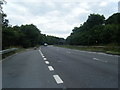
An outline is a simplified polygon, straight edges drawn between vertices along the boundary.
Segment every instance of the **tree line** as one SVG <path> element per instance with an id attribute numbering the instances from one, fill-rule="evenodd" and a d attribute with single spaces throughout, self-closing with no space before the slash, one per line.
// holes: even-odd
<path id="1" fill-rule="evenodd" d="M 35 25 L 31 24 L 27 25 L 29 24 L 18 26 L 13 26 L 9 25 L 9 21 L 10 20 L 6 19 L 7 15 L 3 13 L 2 16 L 2 48 L 4 49 L 8 48 L 12 46 L 17 46 L 25 48 L 37 46 L 35 45 L 44 45 L 42 44 L 47 43 L 50 45 L 57 44 L 62 45 L 60 44 L 78 45 L 98 45 L 103 44 L 103 45 L 107 44 L 111 44 L 112 43 L 120 45 L 120 13 L 116 13 L 112 15 L 107 19 L 102 15 L 98 14 L 91 14 L 89 15 L 87 21 L 80 25 L 80 27 L 76 27 L 73 29 L 71 34 L 66 39 L 48 35 L 44 34 L 41 33 L 41 32 Z"/>
<path id="2" fill-rule="evenodd" d="M 71 34 L 69 34 L 71 35 L 67 37 L 66 42 L 67 44 L 74 45 L 98 45 L 103 44 L 101 45 L 109 44 L 113 43 L 119 45 L 120 43 L 120 13 L 116 13 L 112 15 L 107 19 L 105 21 L 105 17 L 103 15 L 97 14 L 91 14 L 89 15 L 87 21 L 80 25 L 80 27 L 76 27 L 73 29 Z"/>
<path id="3" fill-rule="evenodd" d="M 41 32 L 35 25 L 31 24 L 27 25 L 29 24 L 18 26 L 13 26 L 9 25 L 9 20 L 6 19 L 7 15 L 6 14 L 2 14 L 2 26 L 3 24 L 2 29 L 2 49 L 4 49 L 16 46 L 19 47 L 27 48 L 30 47 L 35 47 L 37 45 L 43 45 L 44 43 L 48 43 L 49 45 L 54 44 L 62 44 L 64 43 L 64 39 L 62 38 L 57 37 L 44 34 L 41 33 Z"/>

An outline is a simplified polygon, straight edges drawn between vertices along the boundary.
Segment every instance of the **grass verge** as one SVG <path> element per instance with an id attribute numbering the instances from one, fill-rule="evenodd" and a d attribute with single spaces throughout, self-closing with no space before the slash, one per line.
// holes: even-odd
<path id="1" fill-rule="evenodd" d="M 3 59 L 16 53 L 25 51 L 27 49 L 21 48 L 20 48 L 16 50 L 8 53 L 2 54 L 2 59 Z"/>
<path id="2" fill-rule="evenodd" d="M 108 53 L 106 54 L 120 55 L 120 47 L 116 46 L 79 46 L 65 45 L 55 45 L 55 46 L 67 48 L 74 49 L 88 51 L 99 52 Z"/>

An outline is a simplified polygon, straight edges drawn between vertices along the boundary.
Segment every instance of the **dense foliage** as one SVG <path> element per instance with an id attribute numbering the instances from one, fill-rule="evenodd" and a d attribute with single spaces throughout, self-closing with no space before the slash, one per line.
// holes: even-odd
<path id="1" fill-rule="evenodd" d="M 74 45 L 97 45 L 104 44 L 102 45 L 114 43 L 116 44 L 120 44 L 120 13 L 115 13 L 107 19 L 105 21 L 105 17 L 103 15 L 95 14 L 91 14 L 89 15 L 87 20 L 79 27 L 75 27 L 72 31 L 71 35 L 67 37 L 66 42 L 67 44 Z M 37 45 L 41 45 L 45 43 L 48 43 L 49 45 L 58 44 L 64 44 L 65 42 L 66 41 L 62 38 L 57 37 L 53 36 L 50 36 L 45 34 L 41 34 L 40 30 L 34 25 L 33 24 L 17 26 L 13 26 L 9 25 L 9 20 L 8 20 L 4 17 L 8 16 L 6 14 L 2 14 L 2 21 L 3 25 L 2 36 L 2 45 L 3 49 L 10 48 L 8 47 L 14 46 L 18 46 L 26 48 L 29 47 L 33 47 Z"/>
<path id="2" fill-rule="evenodd" d="M 120 13 L 115 13 L 106 20 L 105 19 L 103 15 L 95 14 L 90 14 L 90 15 L 87 20 L 88 21 L 84 22 L 84 24 L 79 27 L 75 27 L 72 31 L 71 35 L 67 37 L 66 42 L 67 40 L 67 44 L 74 45 L 94 45 L 99 44 L 97 45 L 104 44 L 108 44 L 113 43 L 120 44 Z"/>
<path id="3" fill-rule="evenodd" d="M 64 43 L 64 39 L 63 38 L 59 38 L 54 36 L 46 36 L 45 34 L 41 34 L 40 30 L 34 25 L 32 24 L 28 25 L 14 26 L 10 26 L 8 23 L 10 22 L 6 19 L 4 18 L 8 15 L 4 14 L 1 16 L 3 16 L 2 20 L 3 24 L 2 37 L 2 48 L 4 49 L 9 48 L 14 46 L 27 48 L 29 47 L 33 47 L 37 45 L 41 45 L 45 43 L 52 44 L 62 44 Z"/>

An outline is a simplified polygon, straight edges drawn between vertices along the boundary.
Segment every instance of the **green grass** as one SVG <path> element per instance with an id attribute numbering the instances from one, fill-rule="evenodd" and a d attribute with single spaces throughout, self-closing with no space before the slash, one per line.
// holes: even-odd
<path id="1" fill-rule="evenodd" d="M 21 48 L 20 48 L 16 50 L 8 53 L 2 54 L 2 59 L 3 59 L 16 53 L 25 51 L 27 49 Z"/>
<path id="2" fill-rule="evenodd" d="M 2 54 L 2 59 L 3 59 L 14 54 L 19 52 L 23 52 L 27 50 L 28 49 L 34 49 L 34 47 L 27 48 L 23 48 L 18 46 L 19 47 L 15 46 L 17 47 L 11 46 L 8 48 L 4 48 L 6 49 L 15 48 L 19 48 L 16 50 L 8 53 Z M 38 48 L 41 46 L 39 45 L 34 46 L 37 48 Z"/>
<path id="3" fill-rule="evenodd" d="M 80 50 L 89 51 L 98 52 L 102 52 L 110 54 L 120 55 L 120 47 L 116 46 L 79 46 L 65 45 L 55 45 L 55 46 L 67 48 Z"/>

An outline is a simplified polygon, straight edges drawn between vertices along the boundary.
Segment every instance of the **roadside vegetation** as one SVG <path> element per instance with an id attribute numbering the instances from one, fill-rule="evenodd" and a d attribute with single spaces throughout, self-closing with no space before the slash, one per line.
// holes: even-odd
<path id="1" fill-rule="evenodd" d="M 120 13 L 116 13 L 114 14 L 107 19 L 102 15 L 96 14 L 91 14 L 89 15 L 87 20 L 81 25 L 79 26 L 81 27 L 76 27 L 73 29 L 71 35 L 67 37 L 66 41 L 66 45 L 58 45 L 56 46 L 62 47 L 74 49 L 81 50 L 93 51 L 98 52 L 102 52 L 111 54 L 115 54 L 120 55 Z"/>
<path id="2" fill-rule="evenodd" d="M 67 37 L 66 41 L 66 45 L 59 46 L 62 47 L 74 49 L 83 50 L 92 51 L 108 53 L 112 54 L 116 54 L 120 55 L 120 13 L 116 13 L 112 15 L 107 19 L 104 19 L 106 18 L 102 15 L 96 14 L 91 14 L 89 15 L 87 21 L 80 25 L 80 27 L 76 27 L 73 29 L 71 35 Z"/>
<path id="3" fill-rule="evenodd" d="M 62 38 L 57 37 L 53 36 L 50 36 L 45 34 L 41 34 L 41 32 L 35 25 L 31 24 L 27 25 L 28 24 L 19 26 L 13 26 L 9 24 L 9 20 L 6 19 L 7 15 L 3 13 L 2 16 L 2 24 L 3 22 L 2 27 L 2 50 L 4 50 L 14 48 L 18 48 L 18 50 L 12 51 L 8 53 L 2 54 L 2 58 L 5 58 L 9 56 L 19 52 L 26 51 L 28 49 L 36 49 L 40 47 L 40 45 L 43 45 L 44 43 L 53 44 L 59 44 L 63 43 L 64 39 Z"/>
<path id="4" fill-rule="evenodd" d="M 102 15 L 96 14 L 91 14 L 89 15 L 87 20 L 81 25 L 79 26 L 81 27 L 76 27 L 73 29 L 71 34 L 69 34 L 71 35 L 67 37 L 66 41 L 68 45 L 80 45 L 89 46 L 100 45 L 102 44 L 104 46 L 108 44 L 114 43 L 112 44 L 119 46 L 120 44 L 120 13 L 116 13 L 114 14 L 107 19 L 104 19 L 106 18 Z"/>
<path id="5" fill-rule="evenodd" d="M 34 47 L 39 45 L 43 45 L 44 43 L 53 44 L 63 44 L 64 40 L 64 38 L 61 38 L 57 37 L 44 34 L 41 33 L 41 32 L 35 25 L 31 24 L 27 25 L 29 24 L 18 26 L 13 26 L 9 24 L 9 20 L 5 18 L 7 17 L 7 15 L 3 13 L 2 16 L 2 22 L 3 22 L 2 26 L 3 24 L 2 29 L 2 49 L 6 49 L 12 47 L 18 47 L 27 48 Z"/>
<path id="6" fill-rule="evenodd" d="M 54 46 L 60 47 L 72 49 L 81 50 L 86 51 L 99 52 L 108 53 L 106 54 L 120 55 L 120 47 L 110 46 L 82 46 L 68 45 L 56 45 Z"/>
<path id="7" fill-rule="evenodd" d="M 2 54 L 2 59 L 3 59 L 11 55 L 22 52 L 26 51 L 26 49 L 22 48 L 17 48 L 19 49 L 6 53 Z"/>
<path id="8" fill-rule="evenodd" d="M 5 49 L 13 47 L 19 47 L 24 48 L 37 47 L 46 43 L 49 45 L 56 45 L 62 47 L 70 48 L 75 49 L 92 51 L 96 51 L 108 53 L 115 54 L 120 54 L 120 17 L 120 13 L 116 13 L 110 16 L 109 18 L 105 19 L 104 15 L 96 14 L 90 14 L 85 22 L 78 27 L 76 27 L 73 29 L 71 34 L 66 39 L 58 37 L 42 34 L 40 30 L 34 25 L 33 24 L 29 24 L 18 26 L 13 26 L 9 24 L 9 20 L 6 19 L 7 15 L 3 13 L 2 16 L 2 28 L 3 26 L 2 33 L 2 49 Z M 11 53 L 15 53 L 17 52 L 13 52 Z M 6 54 L 5 56 L 7 56 Z"/>

